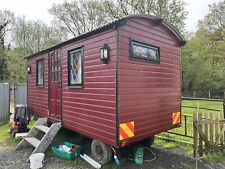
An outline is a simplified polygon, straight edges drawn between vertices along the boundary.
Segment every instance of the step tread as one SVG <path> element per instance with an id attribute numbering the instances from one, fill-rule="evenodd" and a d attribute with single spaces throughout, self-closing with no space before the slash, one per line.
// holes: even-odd
<path id="1" fill-rule="evenodd" d="M 46 126 L 42 125 L 37 125 L 39 126 L 35 126 L 35 128 L 46 133 L 48 132 L 50 128 Z"/>
<path id="2" fill-rule="evenodd" d="M 28 138 L 24 138 L 27 142 L 34 146 L 35 148 L 38 147 L 41 141 L 34 137 L 26 137 Z"/>

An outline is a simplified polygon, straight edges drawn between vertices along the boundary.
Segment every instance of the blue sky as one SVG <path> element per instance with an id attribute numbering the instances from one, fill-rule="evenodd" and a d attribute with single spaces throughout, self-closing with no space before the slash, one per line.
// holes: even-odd
<path id="1" fill-rule="evenodd" d="M 53 3 L 61 3 L 65 0 L 0 0 L 0 10 L 7 9 L 14 11 L 14 12 L 17 16 L 20 15 L 25 15 L 27 19 L 31 19 L 35 20 L 38 19 L 42 20 L 46 23 L 51 25 L 51 21 L 53 18 L 48 12 L 48 8 L 50 8 Z M 188 19 L 185 20 L 186 26 L 186 30 L 189 31 L 195 31 L 197 27 L 197 24 L 199 19 L 203 19 L 204 17 L 208 12 L 208 5 L 213 3 L 217 3 L 221 0 L 183 0 L 188 4 L 190 4 L 185 9 L 189 12 Z"/>

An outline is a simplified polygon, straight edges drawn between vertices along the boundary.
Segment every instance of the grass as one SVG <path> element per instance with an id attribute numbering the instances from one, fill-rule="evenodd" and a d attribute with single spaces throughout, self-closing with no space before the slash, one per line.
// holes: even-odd
<path id="1" fill-rule="evenodd" d="M 194 100 L 183 100 L 182 103 L 182 105 L 195 107 L 197 108 L 188 108 L 182 107 L 182 114 L 189 115 L 193 115 L 197 110 L 198 104 L 200 108 L 202 107 L 212 109 L 217 109 L 222 111 L 223 109 L 223 103 L 218 101 L 212 101 Z M 177 148 L 182 148 L 191 156 L 193 156 L 193 150 L 192 145 L 185 144 L 178 142 L 168 141 L 156 138 L 158 139 L 155 140 L 155 144 L 163 147 L 168 149 Z M 223 162 L 224 164 L 225 158 L 225 153 L 224 151 L 222 152 L 216 152 L 204 155 L 203 157 L 203 161 L 204 160 L 212 162 Z M 190 142 L 194 141 L 193 140 L 192 138 L 189 138 L 177 135 L 166 133 L 161 133 L 160 136 L 161 136 L 174 139 L 176 140 L 180 140 Z M 193 130 L 192 125 L 192 117 L 187 117 L 187 130 L 188 134 L 192 135 Z M 180 133 L 184 133 L 184 124 L 182 124 L 181 127 L 172 130 L 172 131 Z M 199 112 L 203 112 L 201 113 L 208 112 L 214 112 L 209 110 L 200 109 Z M 184 119 L 182 117 L 182 123 L 184 123 Z"/>
<path id="2" fill-rule="evenodd" d="M 200 108 L 202 107 L 205 108 L 221 110 L 222 112 L 223 108 L 223 102 L 215 101 L 211 101 L 195 100 L 183 100 L 182 102 L 182 106 L 188 106 L 197 107 L 195 108 L 190 108 L 182 107 L 182 113 L 184 114 L 193 115 L 197 110 L 198 104 Z M 211 112 L 213 111 L 201 109 L 199 111 L 202 112 Z"/>
<path id="3" fill-rule="evenodd" d="M 11 146 L 16 145 L 19 141 L 20 140 L 16 140 L 13 136 L 11 136 L 9 132 L 12 125 L 11 121 L 10 123 L 4 123 L 0 125 L 0 144 L 2 147 L 5 146 Z M 30 122 L 29 126 L 27 127 L 30 128 L 35 124 L 36 120 L 32 119 Z"/>
<path id="4" fill-rule="evenodd" d="M 191 106 L 196 107 L 196 108 L 182 108 L 182 114 L 193 115 L 193 113 L 197 111 L 197 107 L 198 106 L 208 108 L 213 109 L 217 109 L 222 110 L 223 107 L 222 102 L 210 101 L 187 100 L 183 100 L 181 105 Z M 8 132 L 10 130 L 12 123 L 5 123 L 0 125 L 0 146 L 12 146 L 17 144 L 19 140 L 15 140 Z M 187 153 L 188 154 L 192 156 L 193 154 L 193 149 L 191 145 L 180 143 L 178 142 L 168 141 L 156 138 L 155 143 L 157 145 L 168 149 L 177 148 L 183 148 Z M 224 162 L 225 160 L 225 152 L 219 152 L 217 153 L 216 153 L 204 155 L 203 159 L 208 161 L 215 162 Z M 180 136 L 172 134 L 165 133 L 161 133 L 160 135 L 166 137 L 174 139 L 181 140 L 189 142 L 192 142 L 192 138 L 187 138 Z M 71 131 L 63 129 L 62 128 L 59 132 L 59 138 L 67 138 L 69 134 L 70 135 L 71 135 Z M 111 163 L 104 166 L 103 169 L 117 169 L 120 168 L 114 165 L 114 161 L 111 162 Z M 76 137 L 74 144 L 81 144 L 84 138 L 82 136 Z M 183 126 L 181 127 L 173 130 L 184 133 L 184 128 Z M 33 126 L 36 121 L 36 120 L 32 119 L 30 122 L 29 127 L 30 128 Z M 192 122 L 191 120 L 189 125 L 188 132 L 192 132 Z M 47 151 L 47 156 L 53 156 L 52 152 L 51 151 Z M 210 111 L 206 110 L 200 109 L 200 112 L 208 112 Z M 184 122 L 183 118 L 181 122 Z M 184 167 L 188 168 L 188 165 Z"/>

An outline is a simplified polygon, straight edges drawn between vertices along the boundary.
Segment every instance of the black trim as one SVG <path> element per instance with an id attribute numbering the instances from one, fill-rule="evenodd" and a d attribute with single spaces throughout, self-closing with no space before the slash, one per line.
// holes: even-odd
<path id="1" fill-rule="evenodd" d="M 36 87 L 44 87 L 44 72 L 45 74 L 44 69 L 44 58 L 43 58 L 36 60 Z M 41 84 L 38 84 L 38 63 L 41 62 L 43 63 L 43 84 L 39 85 Z"/>
<path id="2" fill-rule="evenodd" d="M 68 54 L 67 58 L 68 68 L 67 66 L 68 70 L 68 87 L 71 88 L 81 88 L 83 87 L 84 79 L 84 71 L 83 67 L 84 63 L 83 64 L 84 60 L 84 51 L 83 46 L 81 47 L 69 50 L 68 51 L 67 56 Z M 70 53 L 72 52 L 76 52 L 79 51 L 81 52 L 81 72 L 82 70 L 81 74 L 82 78 L 81 76 L 81 84 L 71 84 L 70 81 L 71 80 L 70 77 Z"/>
<path id="3" fill-rule="evenodd" d="M 119 31 L 117 28 L 116 33 L 116 146 L 118 149 L 120 145 L 119 144 Z"/>
<path id="4" fill-rule="evenodd" d="M 131 39 L 130 38 L 130 43 L 129 56 L 130 60 L 138 61 L 147 62 L 158 64 L 160 63 L 160 47 L 153 45 L 152 45 L 148 43 L 135 40 Z M 158 58 L 159 59 L 155 60 L 148 58 L 134 56 L 133 51 L 133 44 L 137 44 L 138 46 L 142 46 L 148 48 L 156 48 L 158 52 Z"/>

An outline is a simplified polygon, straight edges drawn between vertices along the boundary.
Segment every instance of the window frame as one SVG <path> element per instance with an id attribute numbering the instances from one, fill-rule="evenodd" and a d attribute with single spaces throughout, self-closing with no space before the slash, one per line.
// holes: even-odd
<path id="1" fill-rule="evenodd" d="M 44 87 L 44 58 L 36 60 L 36 86 L 39 87 Z M 43 84 L 39 84 L 38 77 L 39 73 L 38 72 L 38 64 L 41 63 L 43 64 L 43 75 L 42 80 L 43 78 Z"/>
<path id="2" fill-rule="evenodd" d="M 68 50 L 68 54 L 66 55 L 68 55 L 67 59 L 68 65 L 68 87 L 73 88 L 82 88 L 83 86 L 84 79 L 83 66 L 83 62 L 84 58 L 83 60 L 84 54 L 83 47 L 78 47 L 80 48 L 76 48 L 74 49 Z M 81 79 L 81 83 L 77 84 L 71 84 L 70 71 L 71 70 L 70 61 L 71 56 L 70 54 L 74 52 L 78 52 L 79 50 L 81 53 L 81 77 L 82 75 Z"/>
<path id="3" fill-rule="evenodd" d="M 152 45 L 148 43 L 143 42 L 131 39 L 130 40 L 130 60 L 135 60 L 144 62 L 148 61 L 147 62 L 158 64 L 160 63 L 160 47 L 153 45 Z M 137 44 L 137 46 L 141 46 L 143 47 L 152 49 L 157 50 L 158 55 L 156 61 L 155 59 L 140 57 L 134 56 L 133 47 L 134 44 Z"/>

